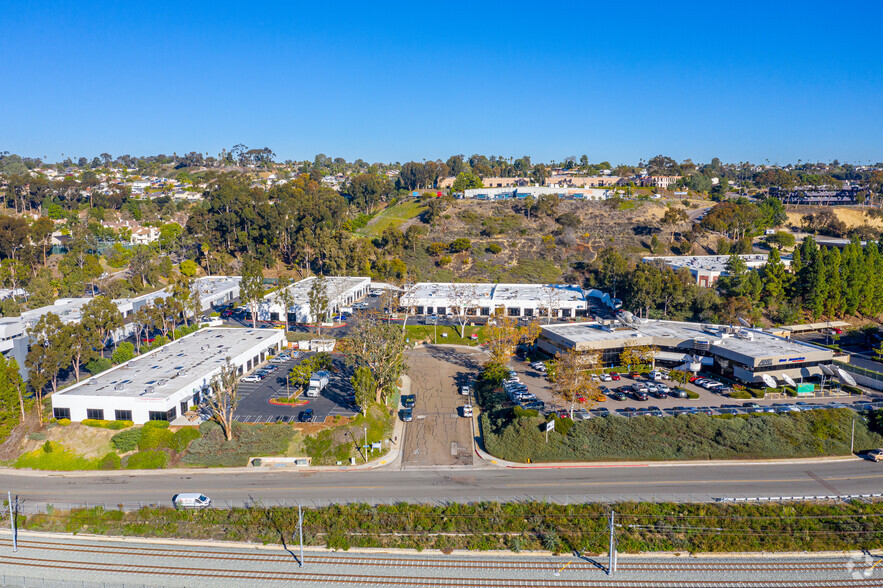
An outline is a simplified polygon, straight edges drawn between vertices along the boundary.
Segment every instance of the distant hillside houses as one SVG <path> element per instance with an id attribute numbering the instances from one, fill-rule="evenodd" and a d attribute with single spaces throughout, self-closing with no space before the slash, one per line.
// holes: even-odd
<path id="1" fill-rule="evenodd" d="M 469 189 L 464 191 L 463 198 L 469 199 L 490 200 L 521 199 L 531 196 L 537 198 L 541 195 L 556 195 L 562 198 L 592 200 L 606 200 L 612 196 L 612 190 L 601 188 L 573 188 L 528 186 L 530 187 L 504 188 L 487 188 Z"/>
<path id="2" fill-rule="evenodd" d="M 863 190 L 858 184 L 850 184 L 839 188 L 830 186 L 807 186 L 799 187 L 789 190 L 784 190 L 778 187 L 770 187 L 770 197 L 776 197 L 785 204 L 824 205 L 842 205 L 857 204 L 859 192 Z"/>

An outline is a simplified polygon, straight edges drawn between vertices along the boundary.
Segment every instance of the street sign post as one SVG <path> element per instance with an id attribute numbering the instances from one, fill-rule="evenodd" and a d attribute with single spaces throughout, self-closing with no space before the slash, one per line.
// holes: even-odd
<path id="1" fill-rule="evenodd" d="M 550 430 L 554 430 L 555 426 L 555 421 L 553 420 L 547 422 L 545 428 L 545 442 L 548 443 L 548 434 Z"/>

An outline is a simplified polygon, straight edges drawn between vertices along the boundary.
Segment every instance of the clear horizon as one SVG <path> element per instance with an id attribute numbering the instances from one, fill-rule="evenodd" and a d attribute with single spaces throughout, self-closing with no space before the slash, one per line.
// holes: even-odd
<path id="1" fill-rule="evenodd" d="M 0 48 L 5 56 L 7 90 L 0 95 L 0 149 L 54 163 L 68 157 L 202 153 L 213 155 L 238 143 L 274 149 L 278 160 L 312 160 L 317 153 L 371 162 L 420 161 L 475 153 L 547 161 L 588 154 L 589 161 L 634 164 L 659 154 L 705 163 L 716 157 L 727 163 L 780 164 L 838 160 L 861 165 L 883 161 L 883 76 L 875 26 L 883 15 L 883 5 L 860 2 L 836 11 L 818 2 L 803 3 L 798 10 L 752 2 L 732 8 L 691 3 L 670 7 L 638 1 L 620 14 L 602 5 L 564 4 L 543 12 L 526 3 L 453 4 L 440 7 L 394 3 L 372 9 L 360 4 L 338 3 L 331 12 L 320 7 L 272 3 L 258 7 L 223 2 L 134 6 L 100 2 L 36 4 L 14 1 L 5 6 L 0 29 Z"/>

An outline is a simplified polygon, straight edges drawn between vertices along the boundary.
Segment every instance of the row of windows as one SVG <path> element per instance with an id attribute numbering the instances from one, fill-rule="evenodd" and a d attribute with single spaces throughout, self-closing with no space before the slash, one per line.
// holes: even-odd
<path id="1" fill-rule="evenodd" d="M 176 418 L 177 414 L 176 408 L 173 407 L 167 411 L 149 411 L 149 420 L 172 421 Z M 133 420 L 132 410 L 114 410 L 114 420 L 119 421 L 129 421 Z M 98 420 L 105 420 L 105 413 L 104 409 L 86 409 L 86 415 L 87 419 Z M 71 419 L 70 408 L 55 407 L 53 410 L 53 416 L 57 419 Z M 184 406 L 182 402 L 182 411 Z"/>

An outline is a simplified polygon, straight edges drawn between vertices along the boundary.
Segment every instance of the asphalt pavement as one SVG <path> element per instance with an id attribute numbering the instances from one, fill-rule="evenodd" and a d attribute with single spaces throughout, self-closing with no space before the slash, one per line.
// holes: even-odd
<path id="1" fill-rule="evenodd" d="M 314 422 L 322 422 L 329 416 L 341 415 L 350 416 L 356 414 L 346 399 L 352 390 L 352 386 L 350 382 L 351 370 L 338 355 L 333 358 L 333 371 L 328 385 L 317 398 L 301 397 L 306 404 L 294 406 L 287 406 L 271 404 L 270 399 L 289 396 L 291 389 L 287 384 L 287 375 L 292 368 L 313 354 L 301 352 L 298 358 L 289 360 L 281 364 L 264 364 L 277 366 L 276 370 L 259 382 L 239 382 L 240 401 L 235 414 L 236 421 L 247 423 L 274 422 L 278 420 L 294 421 L 301 412 L 308 407 L 314 410 Z"/>
<path id="2" fill-rule="evenodd" d="M 62 472 L 47 473 L 22 470 L 0 470 L 0 486 L 23 499 L 23 510 L 45 509 L 47 503 L 62 508 L 84 504 L 135 507 L 141 504 L 171 504 L 172 495 L 181 492 L 203 492 L 221 507 L 251 505 L 258 501 L 264 504 L 296 504 L 323 505 L 340 502 L 436 502 L 491 500 L 509 501 L 530 499 L 568 502 L 636 500 L 649 501 L 712 501 L 728 497 L 812 497 L 878 493 L 883 486 L 883 464 L 856 458 L 806 460 L 657 463 L 648 462 L 551 465 L 528 468 L 495 467 L 475 457 L 476 466 L 399 470 L 385 468 L 344 472 L 330 471 L 291 472 L 244 469 L 204 469 L 152 471 Z"/>

